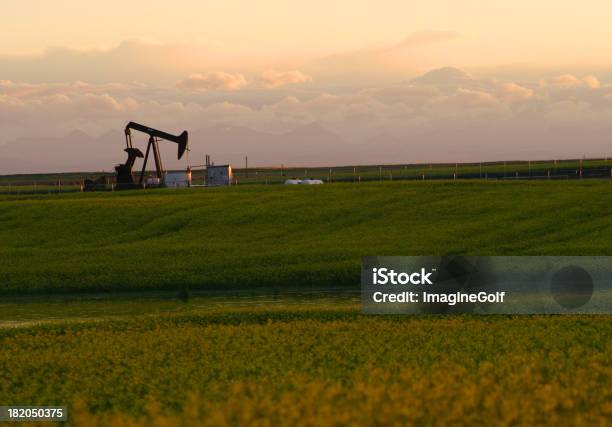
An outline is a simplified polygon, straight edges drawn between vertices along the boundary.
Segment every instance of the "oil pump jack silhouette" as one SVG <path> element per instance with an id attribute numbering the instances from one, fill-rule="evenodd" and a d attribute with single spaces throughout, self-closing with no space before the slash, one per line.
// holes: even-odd
<path id="1" fill-rule="evenodd" d="M 143 184 L 149 155 L 152 149 L 156 171 L 156 176 L 162 181 L 164 172 L 158 143 L 160 139 L 176 143 L 178 144 L 178 153 L 177 158 L 180 160 L 188 148 L 188 132 L 184 131 L 177 136 L 155 129 L 133 122 L 129 122 L 125 129 L 126 149 L 128 156 L 126 163 L 115 166 L 117 176 L 117 186 L 125 184 L 130 185 L 136 184 L 132 173 L 132 169 L 137 158 L 144 158 L 143 164 L 138 181 L 139 186 Z M 132 144 L 131 130 L 139 131 L 149 135 L 149 139 L 145 156 L 138 148 L 134 148 Z"/>
<path id="2" fill-rule="evenodd" d="M 165 140 L 178 144 L 178 159 L 180 160 L 184 154 L 188 149 L 188 132 L 184 131 L 178 136 L 174 135 L 134 122 L 129 122 L 124 131 L 125 135 L 126 147 L 124 150 L 128 155 L 126 162 L 115 166 L 116 176 L 116 189 L 124 189 L 143 188 L 147 164 L 150 152 L 152 151 L 155 164 L 156 176 L 162 184 L 164 177 L 164 173 L 159 145 L 159 140 Z M 140 149 L 133 147 L 131 131 L 135 130 L 149 135 L 149 138 L 145 156 Z M 85 180 L 85 190 L 94 190 L 105 183 L 92 180 Z M 132 172 L 135 163 L 138 158 L 144 158 L 142 168 L 137 179 Z"/>

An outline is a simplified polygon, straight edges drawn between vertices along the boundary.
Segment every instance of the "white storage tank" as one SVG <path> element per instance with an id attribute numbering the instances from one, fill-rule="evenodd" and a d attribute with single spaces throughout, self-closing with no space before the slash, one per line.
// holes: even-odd
<path id="1" fill-rule="evenodd" d="M 230 165 L 220 165 L 216 166 L 207 166 L 207 185 L 212 186 L 226 186 L 231 185 L 233 177 L 232 169 Z"/>
<path id="2" fill-rule="evenodd" d="M 178 172 L 166 172 L 164 176 L 164 186 L 172 188 L 181 188 L 190 187 L 192 179 L 190 170 L 186 171 Z"/>
<path id="3" fill-rule="evenodd" d="M 161 182 L 160 178 L 156 177 L 147 177 L 146 180 L 146 185 L 149 186 L 159 186 Z"/>

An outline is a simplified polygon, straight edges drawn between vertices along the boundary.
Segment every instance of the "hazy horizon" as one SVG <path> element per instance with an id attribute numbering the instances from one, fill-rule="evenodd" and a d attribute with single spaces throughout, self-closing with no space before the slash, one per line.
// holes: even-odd
<path id="1" fill-rule="evenodd" d="M 383 0 L 374 7 L 346 1 L 301 3 L 265 0 L 256 3 L 236 1 L 176 1 L 167 6 L 137 0 L 127 4 L 112 0 L 96 6 L 68 0 L 51 2 L 8 0 L 0 29 L 0 174 L 97 165 L 108 170 L 123 159 L 121 130 L 129 120 L 137 121 L 169 132 L 192 131 L 192 157 L 210 153 L 220 162 L 239 162 L 246 154 L 258 166 L 346 163 L 400 163 L 606 156 L 612 121 L 612 64 L 611 28 L 607 23 L 612 14 L 612 3 L 585 0 L 577 7 L 546 0 L 535 4 L 523 0 L 493 4 L 480 0 L 458 3 L 439 1 L 411 5 L 406 2 Z M 82 143 L 69 137 L 75 129 L 86 133 Z"/>

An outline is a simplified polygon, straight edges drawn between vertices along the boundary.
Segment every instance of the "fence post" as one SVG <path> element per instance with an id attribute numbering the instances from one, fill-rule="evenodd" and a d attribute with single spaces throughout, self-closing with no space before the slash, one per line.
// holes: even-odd
<path id="1" fill-rule="evenodd" d="M 532 161 L 528 160 L 528 172 L 530 178 L 531 176 L 531 162 Z"/>
<path id="2" fill-rule="evenodd" d="M 382 168 L 383 167 L 379 166 L 379 178 L 381 182 L 382 180 Z"/>

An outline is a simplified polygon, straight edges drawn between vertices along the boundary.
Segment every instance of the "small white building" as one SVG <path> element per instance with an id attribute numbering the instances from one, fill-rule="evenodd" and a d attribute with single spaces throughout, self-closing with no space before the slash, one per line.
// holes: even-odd
<path id="1" fill-rule="evenodd" d="M 215 166 L 208 166 L 206 170 L 207 172 L 207 185 L 212 186 L 226 186 L 231 185 L 233 177 L 232 169 L 230 165 L 217 165 Z"/>
<path id="2" fill-rule="evenodd" d="M 186 171 L 178 172 L 166 172 L 164 176 L 164 186 L 172 188 L 183 188 L 191 186 L 192 178 L 191 169 Z"/>

